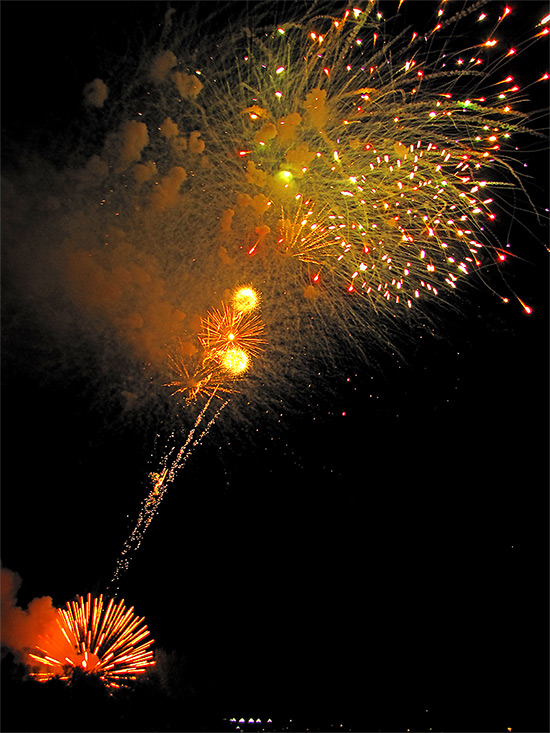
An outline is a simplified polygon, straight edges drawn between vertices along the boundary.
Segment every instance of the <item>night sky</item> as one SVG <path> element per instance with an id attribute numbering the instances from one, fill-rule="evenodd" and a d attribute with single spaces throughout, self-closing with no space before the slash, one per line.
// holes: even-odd
<path id="1" fill-rule="evenodd" d="M 164 676 L 114 701 L 87 680 L 71 690 L 24 681 L 10 654 L 3 657 L 3 730 L 234 730 L 229 718 L 272 718 L 271 729 L 363 730 L 548 731 L 548 292 L 545 229 L 521 212 L 503 236 L 520 241 L 505 267 L 515 290 L 535 311 L 528 317 L 518 303 L 505 304 L 488 289 L 457 296 L 457 308 L 420 339 L 403 333 L 403 346 L 377 355 L 376 363 L 363 367 L 346 354 L 303 394 L 281 404 L 279 413 L 239 430 L 215 425 L 174 482 L 121 583 L 121 594 L 145 619 L 161 653 Z M 103 592 L 148 487 L 147 478 L 160 454 L 153 419 L 123 422 L 110 401 L 96 399 L 86 371 L 44 375 L 48 339 L 28 312 L 17 314 L 6 274 L 4 281 L 3 407 L 2 564 L 22 576 L 19 606 L 46 594 L 60 607 L 78 594 Z M 97 75 L 109 54 L 123 53 L 128 40 L 146 31 L 151 3 L 3 3 L 3 140 L 9 169 L 16 150 L 41 149 L 43 135 L 72 135 L 83 85 Z M 548 155 L 526 155 L 538 208 L 548 207 Z M 543 14 L 545 3 L 535 3 L 532 18 Z M 46 95 L 43 79 L 57 79 Z M 548 105 L 544 94 L 532 104 Z"/>

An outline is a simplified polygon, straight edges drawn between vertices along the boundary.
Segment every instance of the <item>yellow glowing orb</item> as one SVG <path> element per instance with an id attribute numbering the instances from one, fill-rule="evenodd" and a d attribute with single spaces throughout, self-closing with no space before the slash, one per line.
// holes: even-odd
<path id="1" fill-rule="evenodd" d="M 233 297 L 233 305 L 238 312 L 244 313 L 252 310 L 257 306 L 259 298 L 257 293 L 251 287 L 243 287 L 236 291 Z"/>
<path id="2" fill-rule="evenodd" d="M 274 175 L 274 181 L 277 186 L 283 189 L 293 190 L 295 186 L 294 176 L 292 172 L 288 170 L 281 170 Z"/>
<path id="3" fill-rule="evenodd" d="M 233 347 L 226 350 L 223 354 L 221 360 L 221 366 L 233 375 L 237 375 L 243 373 L 249 367 L 249 357 L 245 351 L 237 347 Z"/>

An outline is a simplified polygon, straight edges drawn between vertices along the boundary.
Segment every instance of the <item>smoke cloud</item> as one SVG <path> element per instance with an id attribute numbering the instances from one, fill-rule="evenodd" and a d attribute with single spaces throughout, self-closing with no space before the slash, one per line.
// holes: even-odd
<path id="1" fill-rule="evenodd" d="M 17 605 L 17 595 L 22 583 L 22 579 L 19 574 L 7 568 L 1 568 L 1 613 L 0 640 L 3 648 L 10 650 L 14 655 L 17 661 L 30 665 L 31 661 L 28 655 L 40 641 L 41 637 L 54 633 L 57 626 L 56 622 L 57 610 L 53 605 L 51 597 L 46 596 L 33 599 L 25 610 Z"/>
<path id="2" fill-rule="evenodd" d="M 108 96 L 108 87 L 101 79 L 97 78 L 85 86 L 83 93 L 85 103 L 98 108 L 102 108 Z"/>

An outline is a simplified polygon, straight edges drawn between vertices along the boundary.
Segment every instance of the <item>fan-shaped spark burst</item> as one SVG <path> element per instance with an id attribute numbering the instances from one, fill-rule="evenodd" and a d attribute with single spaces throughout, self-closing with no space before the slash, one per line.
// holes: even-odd
<path id="1" fill-rule="evenodd" d="M 337 217 L 328 216 L 326 207 L 319 212 L 315 212 L 315 204 L 311 201 L 303 201 L 302 196 L 298 194 L 295 198 L 297 203 L 293 219 L 286 218 L 285 206 L 281 210 L 281 218 L 277 224 L 279 236 L 277 243 L 277 250 L 283 255 L 294 257 L 302 262 L 311 264 L 321 268 L 329 263 L 331 258 L 336 258 L 339 253 L 337 248 L 339 237 L 337 231 L 337 225 L 331 220 Z"/>
<path id="2" fill-rule="evenodd" d="M 126 609 L 123 598 L 116 604 L 114 597 L 107 601 L 102 595 L 93 598 L 89 593 L 86 598 L 79 596 L 76 601 L 68 602 L 65 609 L 58 609 L 57 632 L 42 640 L 35 653 L 28 654 L 33 661 L 46 669 L 39 671 L 33 671 L 31 675 L 42 682 L 55 677 L 68 681 L 76 669 L 98 676 L 108 687 L 115 688 L 126 685 L 154 664 L 151 646 L 155 641 L 149 638 L 149 632 L 143 618 L 136 617 L 132 608 Z"/>
<path id="3" fill-rule="evenodd" d="M 203 354 L 199 362 L 195 364 L 194 370 L 190 370 L 188 366 L 190 358 L 185 352 L 180 341 L 180 346 L 175 352 L 167 354 L 168 365 L 173 377 L 165 386 L 175 388 L 171 395 L 181 395 L 188 403 L 193 403 L 200 397 L 208 398 L 216 395 L 220 396 L 234 392 L 234 386 L 226 370 L 221 369 L 214 359 L 208 358 Z"/>

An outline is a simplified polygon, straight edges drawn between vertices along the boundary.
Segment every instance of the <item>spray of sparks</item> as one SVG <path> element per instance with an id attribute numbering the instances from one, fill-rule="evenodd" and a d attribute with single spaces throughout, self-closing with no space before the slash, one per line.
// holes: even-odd
<path id="1" fill-rule="evenodd" d="M 57 677 L 68 682 L 76 670 L 95 675 L 112 689 L 127 685 L 154 664 L 151 646 L 155 640 L 149 638 L 149 632 L 143 618 L 135 617 L 133 608 L 127 609 L 122 598 L 117 604 L 113 598 L 107 601 L 102 595 L 93 598 L 89 593 L 86 598 L 78 597 L 76 601 L 68 602 L 65 609 L 57 609 L 57 632 L 41 640 L 34 653 L 29 654 L 33 665 L 42 671 L 32 671 L 32 676 L 41 681 Z"/>
<path id="2" fill-rule="evenodd" d="M 250 266 L 266 272 L 278 255 L 291 255 L 302 267 L 305 294 L 311 293 L 311 286 L 325 287 L 336 303 L 346 293 L 359 295 L 377 318 L 388 315 L 392 318 L 433 296 L 454 292 L 463 278 L 474 273 L 484 281 L 486 268 L 504 261 L 502 248 L 492 240 L 489 227 L 499 214 L 494 192 L 510 187 L 524 188 L 514 166 L 513 135 L 527 131 L 527 116 L 519 109 L 525 98 L 507 67 L 517 49 L 500 49 L 495 36 L 512 12 L 508 6 L 482 42 L 457 53 L 443 36 L 446 28 L 464 19 L 482 24 L 488 16 L 478 10 L 483 3 L 472 3 L 450 17 L 445 3 L 440 6 L 437 24 L 426 34 L 404 31 L 393 37 L 386 34 L 384 20 L 372 2 L 364 8 L 350 8 L 340 17 L 325 16 L 248 34 L 248 53 L 237 56 L 232 48 L 227 62 L 237 66 L 240 84 L 223 83 L 208 68 L 200 72 L 200 96 L 207 109 L 209 100 L 224 97 L 224 107 L 209 115 L 204 136 L 222 160 L 231 161 L 236 149 L 240 160 L 233 168 L 236 194 L 220 217 L 228 253 L 252 259 L 263 253 L 263 263 Z M 435 53 L 439 35 L 443 40 L 442 51 Z M 547 28 L 534 36 L 547 36 Z"/>
<path id="3" fill-rule="evenodd" d="M 273 364 L 299 344 L 313 355 L 333 361 L 344 342 L 364 354 L 363 344 L 399 347 L 396 340 L 424 326 L 469 283 L 489 284 L 507 303 L 515 297 L 527 313 L 532 309 L 505 283 L 506 263 L 515 243 L 499 241 L 492 227 L 511 209 L 511 197 L 526 195 L 519 143 L 544 135 L 531 129 L 534 117 L 523 111 L 530 85 L 521 88 L 513 71 L 524 49 L 548 35 L 548 17 L 542 18 L 531 37 L 513 47 L 503 45 L 516 11 L 481 2 L 463 3 L 455 13 L 452 1 L 434 5 L 434 24 L 422 32 L 401 27 L 402 2 L 395 5 L 396 17 L 388 23 L 376 2 L 364 2 L 341 11 L 328 3 L 269 8 L 267 3 L 249 4 L 245 13 L 224 10 L 232 19 L 219 33 L 211 18 L 198 32 L 187 9 L 182 23 L 173 23 L 171 10 L 152 59 L 144 56 L 128 76 L 128 94 L 121 102 L 123 119 L 82 172 L 83 185 L 94 186 L 103 175 L 110 186 L 101 202 L 100 223 L 120 228 L 143 264 L 155 257 L 166 276 L 171 302 L 134 304 L 136 291 L 161 292 L 165 281 L 144 288 L 149 272 L 127 273 L 127 261 L 120 267 L 115 248 L 100 248 L 107 275 L 90 258 L 75 258 L 78 291 L 97 278 L 106 292 L 86 294 L 87 299 L 115 321 L 115 326 L 157 368 L 167 347 L 168 375 L 161 373 L 173 394 L 188 402 L 231 394 L 250 368 L 250 359 L 264 342 L 258 317 L 225 295 L 235 282 L 254 283 L 260 289 Z M 215 298 L 225 302 L 205 315 L 198 335 L 195 318 Z M 275 25 L 273 16 L 291 13 Z M 546 82 L 546 72 L 530 84 Z M 113 304 L 113 291 L 123 293 Z"/>

